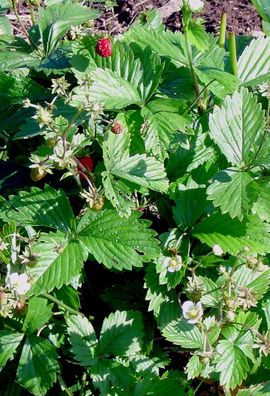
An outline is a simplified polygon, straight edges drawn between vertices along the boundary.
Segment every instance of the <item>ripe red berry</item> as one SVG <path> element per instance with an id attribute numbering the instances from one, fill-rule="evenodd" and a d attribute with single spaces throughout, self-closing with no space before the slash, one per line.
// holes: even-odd
<path id="1" fill-rule="evenodd" d="M 96 53 L 102 57 L 110 57 L 112 54 L 112 43 L 110 39 L 111 38 L 100 38 L 97 43 L 96 46 Z"/>
<path id="2" fill-rule="evenodd" d="M 91 156 L 84 156 L 76 159 L 90 172 L 92 172 L 94 169 L 94 162 Z M 82 173 L 83 173 L 82 169 L 78 166 L 77 165 L 77 170 L 80 175 L 80 179 L 83 179 Z"/>

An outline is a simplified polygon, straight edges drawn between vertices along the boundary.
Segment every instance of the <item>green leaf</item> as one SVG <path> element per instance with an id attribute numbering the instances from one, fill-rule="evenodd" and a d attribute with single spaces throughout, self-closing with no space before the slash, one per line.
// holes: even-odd
<path id="1" fill-rule="evenodd" d="M 135 371 L 141 376 L 147 377 L 158 376 L 159 374 L 159 368 L 165 368 L 165 365 L 169 363 L 171 361 L 166 357 L 168 356 L 163 356 L 150 358 L 144 355 L 137 354 L 136 356 L 132 357 L 131 364 Z"/>
<path id="2" fill-rule="evenodd" d="M 235 271 L 233 275 L 233 280 L 237 285 L 244 286 L 250 289 L 256 296 L 257 301 L 268 291 L 270 280 L 270 268 L 262 272 L 249 269 L 250 268 L 242 267 Z"/>
<path id="3" fill-rule="evenodd" d="M 5 330 L 0 330 L 0 370 L 5 366 L 8 360 L 12 359 L 16 351 L 24 336 L 24 334 L 13 332 L 15 331 Z"/>
<path id="4" fill-rule="evenodd" d="M 239 92 L 235 92 L 232 97 L 226 97 L 221 108 L 215 106 L 209 121 L 210 134 L 212 138 L 219 147 L 221 151 L 227 158 L 229 162 L 233 165 L 248 163 L 253 160 L 263 138 L 264 124 L 264 113 L 260 104 L 258 104 L 255 96 L 246 89 L 242 88 Z"/>
<path id="5" fill-rule="evenodd" d="M 102 263 L 108 268 L 114 268 L 119 270 L 132 268 L 132 266 L 141 267 L 143 263 L 157 257 L 160 251 L 158 246 L 158 242 L 155 238 L 155 231 L 147 229 L 149 222 L 144 220 L 139 220 L 140 213 L 133 212 L 128 219 L 123 219 L 113 210 L 104 210 L 101 212 L 88 211 L 78 224 L 78 238 L 86 248 L 95 258 L 98 262 Z"/>
<path id="6" fill-rule="evenodd" d="M 37 396 L 42 396 L 46 394 L 49 388 L 51 388 L 54 382 L 56 382 L 57 374 L 59 371 L 59 365 L 57 360 L 57 356 L 55 348 L 51 343 L 44 339 L 30 334 L 26 339 L 23 348 L 17 371 L 17 378 L 20 385 L 21 385 L 31 393 Z"/>
<path id="7" fill-rule="evenodd" d="M 262 306 L 262 310 L 263 310 L 267 325 L 267 329 L 269 332 L 270 328 L 270 300 L 268 297 L 264 302 L 263 300 Z"/>
<path id="8" fill-rule="evenodd" d="M 220 207 L 221 213 L 228 213 L 232 218 L 237 217 L 241 220 L 243 219 L 244 215 L 248 213 L 250 209 L 252 188 L 250 187 L 253 180 L 251 176 L 248 172 L 243 172 L 237 169 L 230 168 L 215 175 L 213 183 L 208 187 L 207 191 L 208 199 L 212 201 L 215 207 Z"/>
<path id="9" fill-rule="evenodd" d="M 186 369 L 187 375 L 187 379 L 190 380 L 199 376 L 204 366 L 201 362 L 200 359 L 200 357 L 196 355 L 193 355 L 189 360 Z"/>
<path id="10" fill-rule="evenodd" d="M 5 16 L 0 16 L 0 36 L 3 35 L 12 35 L 13 31 L 12 25 L 9 19 Z"/>
<path id="11" fill-rule="evenodd" d="M 142 382 L 138 382 L 133 396 L 151 396 L 149 395 L 167 396 L 172 395 L 176 396 L 180 396 L 185 395 L 187 391 L 187 387 L 183 383 L 183 379 L 180 374 L 173 377 L 164 378 L 150 379 L 146 379 Z"/>
<path id="12" fill-rule="evenodd" d="M 53 304 L 49 304 L 45 298 L 38 297 L 34 297 L 29 300 L 27 309 L 27 313 L 25 317 L 22 331 L 29 333 L 34 333 L 38 329 L 42 327 L 43 325 L 49 321 L 53 314 L 52 309 Z"/>
<path id="13" fill-rule="evenodd" d="M 43 226 L 57 229 L 66 232 L 71 232 L 74 228 L 74 216 L 66 194 L 61 190 L 56 190 L 46 185 L 43 192 L 40 188 L 32 188 L 30 192 L 22 191 L 17 196 L 13 196 L 1 206 L 1 210 L 0 217 L 11 219 L 22 225 Z"/>
<path id="14" fill-rule="evenodd" d="M 240 385 L 245 378 L 246 380 L 249 370 L 249 366 L 247 358 L 243 352 L 240 347 L 234 345 L 233 341 L 227 340 L 221 340 L 217 347 L 218 358 L 217 360 L 216 371 L 220 373 L 220 385 L 225 387 L 227 390 L 231 389 L 235 389 L 237 385 Z"/>
<path id="15" fill-rule="evenodd" d="M 118 76 L 117 74 L 108 69 L 97 68 L 96 70 L 91 72 L 91 79 L 93 82 L 91 86 L 91 101 L 100 103 L 104 106 L 106 110 L 115 110 L 124 108 L 132 104 L 141 105 L 143 104 L 135 85 L 130 82 L 123 77 Z M 73 91 L 78 94 L 85 95 L 81 88 L 77 88 Z M 108 91 L 108 86 L 110 88 Z"/>
<path id="16" fill-rule="evenodd" d="M 22 104 L 26 97 L 33 101 L 39 101 L 49 99 L 49 94 L 47 90 L 39 84 L 32 80 L 28 77 L 16 77 L 10 74 L 0 71 L 0 108 L 6 108 L 11 105 L 15 105 Z"/>
<path id="17" fill-rule="evenodd" d="M 109 317 L 104 319 L 99 340 L 97 352 L 98 356 L 109 354 L 115 356 L 135 356 L 141 349 L 141 341 L 144 335 L 143 329 L 142 318 L 140 312 L 130 311 L 117 311 L 109 315 Z"/>
<path id="18" fill-rule="evenodd" d="M 116 176 L 122 178 L 139 185 L 159 192 L 166 192 L 168 188 L 168 182 L 164 168 L 163 163 L 157 160 L 153 157 L 148 157 L 143 154 L 140 155 L 138 154 L 131 157 L 124 158 L 120 161 L 114 162 L 107 170 Z"/>
<path id="19" fill-rule="evenodd" d="M 226 327 L 222 331 L 222 335 L 227 339 L 233 342 L 234 346 L 238 347 L 245 355 L 255 363 L 256 360 L 254 356 L 254 350 L 253 346 L 254 342 L 254 331 L 257 331 L 261 323 L 261 319 L 253 312 L 245 312 L 241 311 L 243 312 L 239 312 L 235 319 L 236 325 L 235 323 Z M 248 329 L 254 329 L 252 330 Z"/>
<path id="20" fill-rule="evenodd" d="M 59 3 L 49 6 L 45 9 L 41 8 L 39 10 L 39 21 L 38 25 L 40 33 L 41 39 L 44 49 L 46 56 L 55 48 L 58 43 L 64 36 L 72 26 L 74 26 L 85 23 L 99 16 L 99 12 L 91 8 L 81 6 L 71 1 L 64 1 Z"/>
<path id="21" fill-rule="evenodd" d="M 195 223 L 203 213 L 204 210 L 207 205 L 205 187 L 200 186 L 191 179 L 190 179 L 186 185 L 179 183 L 177 185 L 175 195 L 175 201 L 176 205 L 173 209 L 173 214 L 175 222 L 179 226 L 189 227 L 194 225 Z"/>
<path id="22" fill-rule="evenodd" d="M 159 315 L 160 309 L 161 306 L 164 302 L 169 300 L 169 294 L 165 285 L 160 285 L 159 281 L 159 277 L 157 273 L 154 265 L 149 265 L 146 271 L 144 288 L 147 288 L 147 293 L 145 299 L 150 302 L 149 303 L 148 311 L 154 311 L 155 316 Z"/>
<path id="23" fill-rule="evenodd" d="M 173 343 L 173 344 L 182 346 L 183 348 L 192 349 L 201 349 L 203 345 L 203 336 L 197 326 L 188 323 L 186 320 L 181 318 L 170 323 L 161 331 L 165 339 Z"/>
<path id="24" fill-rule="evenodd" d="M 218 97 L 223 99 L 226 95 L 231 94 L 238 88 L 239 82 L 237 78 L 231 74 L 213 67 L 202 66 L 198 66 L 195 70 L 197 75 L 199 79 L 203 84 L 208 85 L 208 90 Z"/>
<path id="25" fill-rule="evenodd" d="M 4 71 L 9 71 L 14 70 L 20 68 L 25 68 L 37 66 L 40 62 L 38 58 L 35 56 L 26 52 L 22 51 L 16 51 L 16 52 L 9 50 L 2 50 L 1 48 L 0 55 L 0 69 Z"/>
<path id="26" fill-rule="evenodd" d="M 191 20 L 188 25 L 187 30 L 187 35 L 188 39 L 198 50 L 203 51 L 203 52 L 209 48 L 209 44 L 208 35 L 204 29 L 203 26 L 198 23 L 194 22 L 196 21 Z"/>
<path id="27" fill-rule="evenodd" d="M 153 51 L 157 53 L 161 56 L 171 59 L 179 66 L 186 65 L 188 62 L 185 55 L 185 46 L 184 35 L 178 32 L 174 33 L 167 31 L 162 32 L 147 28 L 147 27 L 135 26 L 125 33 L 124 37 L 126 42 L 130 43 L 134 42 L 142 48 L 150 46 Z"/>
<path id="28" fill-rule="evenodd" d="M 146 151 L 159 159 L 164 160 L 168 155 L 167 151 L 169 148 L 172 141 L 176 135 L 176 131 L 183 131 L 189 122 L 189 118 L 180 114 L 184 112 L 185 108 L 183 101 L 174 99 L 158 99 L 152 101 L 142 108 L 141 113 L 146 123 L 144 137 Z"/>
<path id="29" fill-rule="evenodd" d="M 209 278 L 201 276 L 198 277 L 198 278 L 201 289 L 202 287 L 203 293 L 201 300 L 202 304 L 207 307 L 217 307 L 219 304 L 222 297 L 222 295 L 221 291 L 217 286 L 217 285 L 214 281 Z"/>
<path id="30" fill-rule="evenodd" d="M 110 173 L 106 171 L 102 173 L 102 180 L 106 198 L 110 200 L 111 204 L 115 207 L 120 217 L 128 217 L 130 216 L 133 204 L 130 200 L 130 190 L 124 182 L 120 180 L 116 180 Z"/>
<path id="31" fill-rule="evenodd" d="M 113 361 L 111 360 L 99 359 L 96 364 L 91 367 L 91 378 L 93 382 L 94 387 L 100 391 L 100 395 L 104 396 L 111 395 L 111 383 L 116 379 L 113 375 L 112 370 Z M 113 393 L 112 396 L 118 396 L 118 394 Z"/>
<path id="32" fill-rule="evenodd" d="M 87 250 L 79 240 L 69 240 L 68 235 L 59 232 L 57 233 L 42 234 L 35 245 L 33 245 L 33 250 L 37 255 L 37 261 L 35 265 L 28 269 L 28 274 L 33 280 L 33 284 L 28 294 L 33 294 L 37 295 L 45 291 L 48 292 L 55 288 L 59 288 L 66 284 L 70 283 L 73 277 L 78 275 L 88 254 Z"/>
<path id="33" fill-rule="evenodd" d="M 265 221 L 270 222 L 270 181 L 267 177 L 267 179 L 258 180 L 257 182 L 258 190 L 258 198 L 252 207 L 252 213 L 258 215 L 261 220 Z"/>
<path id="34" fill-rule="evenodd" d="M 267 55 L 270 50 L 270 37 L 265 38 L 261 38 L 252 40 L 250 44 L 245 49 L 240 57 L 238 61 L 238 76 L 239 78 L 245 86 L 254 86 L 260 83 L 265 82 L 269 80 L 270 72 L 270 60 Z"/>
<path id="35" fill-rule="evenodd" d="M 265 20 L 268 21 L 270 20 L 270 6 L 268 0 L 252 0 L 252 2 L 260 16 Z"/>
<path id="36" fill-rule="evenodd" d="M 195 227 L 193 235 L 198 238 L 201 242 L 205 243 L 212 248 L 216 244 L 220 245 L 224 252 L 227 252 L 233 255 L 237 255 L 246 246 L 250 249 L 250 253 L 263 254 L 270 251 L 270 225 L 262 222 L 256 217 L 251 216 L 247 219 L 245 219 L 241 222 L 237 219 L 232 219 L 227 215 L 222 215 L 217 213 L 208 217 Z"/>
<path id="37" fill-rule="evenodd" d="M 67 325 L 67 329 L 69 336 L 69 341 L 72 346 L 71 351 L 74 355 L 76 360 L 83 366 L 87 367 L 92 365 L 95 361 L 94 357 L 95 355 L 95 349 L 97 345 L 97 341 L 94 329 L 91 323 L 87 319 L 81 315 L 73 315 L 66 319 Z"/>
<path id="38" fill-rule="evenodd" d="M 106 171 L 116 176 L 137 184 L 141 186 L 149 188 L 153 190 L 163 192 L 167 190 L 168 186 L 168 179 L 167 181 L 163 163 L 157 160 L 153 157 L 148 157 L 144 154 L 139 155 L 129 156 L 129 150 L 131 135 L 126 131 L 119 135 L 109 134 L 108 139 L 103 144 L 103 153 Z"/>

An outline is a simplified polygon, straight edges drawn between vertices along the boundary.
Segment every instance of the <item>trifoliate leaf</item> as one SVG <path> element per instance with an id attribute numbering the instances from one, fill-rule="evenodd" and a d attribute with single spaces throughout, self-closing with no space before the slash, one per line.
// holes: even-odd
<path id="1" fill-rule="evenodd" d="M 97 344 L 97 340 L 94 329 L 91 323 L 87 319 L 81 315 L 71 315 L 67 320 L 67 329 L 69 336 L 69 340 L 72 346 L 71 350 L 74 355 L 76 360 L 83 366 L 90 366 L 96 362 L 94 358 L 95 354 L 95 349 Z"/>
<path id="2" fill-rule="evenodd" d="M 42 396 L 46 394 L 49 388 L 51 388 L 54 382 L 56 382 L 57 374 L 59 371 L 59 366 L 55 347 L 48 341 L 40 337 L 29 335 L 26 339 L 23 347 L 17 371 L 17 378 L 20 385 L 21 385 L 31 393 L 37 396 Z"/>
<path id="3" fill-rule="evenodd" d="M 231 97 L 229 96 L 225 98 L 224 103 L 221 108 L 216 105 L 209 121 L 210 135 L 230 163 L 234 165 L 252 162 L 263 138 L 264 126 L 264 113 L 260 104 L 257 103 L 256 97 L 245 88 L 241 88 L 239 92 L 235 92 Z"/>
<path id="4" fill-rule="evenodd" d="M 88 211 L 82 218 L 78 225 L 78 238 L 86 248 L 95 258 L 98 262 L 102 263 L 108 268 L 114 268 L 118 270 L 127 269 L 131 269 L 132 266 L 141 267 L 143 263 L 157 257 L 160 251 L 158 246 L 158 242 L 155 238 L 155 232 L 148 229 L 149 222 L 145 220 L 139 220 L 140 213 L 133 212 L 128 219 L 124 219 L 119 216 L 115 210 L 104 210 L 101 212 Z"/>
<path id="5" fill-rule="evenodd" d="M 101 356 L 105 354 L 110 354 L 114 356 L 135 356 L 141 349 L 141 344 L 144 334 L 143 329 L 142 318 L 139 312 L 131 311 L 117 311 L 109 315 L 109 317 L 104 319 L 101 331 L 97 350 L 97 354 Z"/>

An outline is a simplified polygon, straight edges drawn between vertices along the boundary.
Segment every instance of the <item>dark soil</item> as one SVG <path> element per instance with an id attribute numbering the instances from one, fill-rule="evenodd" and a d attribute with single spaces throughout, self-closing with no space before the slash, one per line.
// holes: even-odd
<path id="1" fill-rule="evenodd" d="M 228 30 L 240 34 L 252 34 L 253 31 L 261 30 L 261 20 L 253 6 L 251 0 L 205 0 L 205 4 L 204 13 L 201 15 L 205 21 L 205 25 L 208 32 L 218 33 L 220 20 L 222 13 L 227 12 L 227 22 Z M 105 31 L 114 34 L 120 34 L 129 27 L 141 11 L 144 11 L 158 8 L 166 4 L 170 0 L 117 0 L 117 6 L 110 10 L 105 11 L 102 6 L 96 6 L 103 11 L 101 16 L 96 23 L 96 27 L 101 31 Z M 174 31 L 181 29 L 180 17 L 179 13 L 174 13 L 164 21 L 168 28 Z"/>

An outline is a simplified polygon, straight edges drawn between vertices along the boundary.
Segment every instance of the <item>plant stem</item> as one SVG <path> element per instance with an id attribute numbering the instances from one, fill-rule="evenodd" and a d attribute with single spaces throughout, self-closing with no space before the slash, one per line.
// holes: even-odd
<path id="1" fill-rule="evenodd" d="M 231 70 L 233 75 L 237 76 L 238 72 L 237 57 L 236 41 L 235 34 L 231 32 L 230 31 L 228 41 L 230 60 Z"/>
<path id="2" fill-rule="evenodd" d="M 70 307 L 55 297 L 50 294 L 46 292 L 43 292 L 41 295 L 46 298 L 52 301 L 69 312 L 70 313 L 76 315 L 82 315 L 83 317 L 83 314 Z"/>
<path id="3" fill-rule="evenodd" d="M 221 18 L 220 29 L 218 44 L 220 47 L 224 48 L 226 37 L 227 18 L 227 14 L 225 13 L 223 13 Z"/>
<path id="4" fill-rule="evenodd" d="M 189 65 L 191 72 L 192 77 L 195 91 L 196 97 L 196 99 L 198 99 L 200 94 L 199 84 L 198 82 L 198 78 L 195 72 L 193 65 L 192 53 L 190 43 L 189 44 L 186 28 L 184 25 L 184 34 L 186 47 Z"/>
<path id="5" fill-rule="evenodd" d="M 22 31 L 29 41 L 31 45 L 33 45 L 36 50 L 37 48 L 37 47 L 35 43 L 32 40 L 29 34 L 21 20 L 18 12 L 15 0 L 11 0 L 12 9 L 17 20 L 22 30 Z"/>
<path id="6" fill-rule="evenodd" d="M 62 377 L 59 375 L 58 378 L 59 383 L 64 389 L 64 390 L 68 396 L 73 396 L 73 395 L 69 390 L 67 387 L 67 386 L 64 381 Z"/>
<path id="7" fill-rule="evenodd" d="M 33 25 L 35 25 L 36 21 L 35 18 L 34 9 L 33 11 L 33 6 L 31 5 L 29 5 L 30 10 L 30 14 L 31 20 Z"/>

